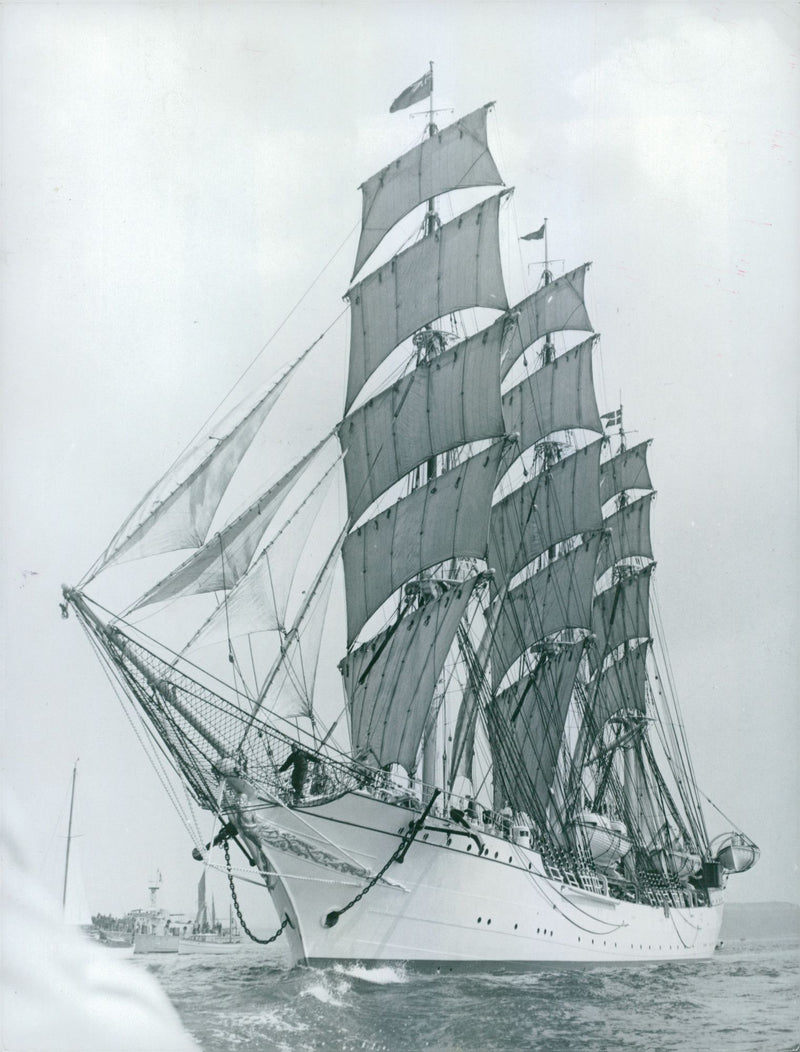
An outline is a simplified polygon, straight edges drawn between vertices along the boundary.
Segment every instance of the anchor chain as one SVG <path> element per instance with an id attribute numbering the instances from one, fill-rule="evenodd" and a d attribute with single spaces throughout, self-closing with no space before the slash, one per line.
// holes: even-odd
<path id="1" fill-rule="evenodd" d="M 331 928 L 336 924 L 340 916 L 358 903 L 380 880 L 384 874 L 396 860 L 402 863 L 410 845 L 422 827 L 440 792 L 435 790 L 430 801 L 418 820 L 411 822 L 398 847 L 380 870 L 351 901 L 341 908 L 332 910 L 325 916 L 324 927 Z"/>
<path id="2" fill-rule="evenodd" d="M 281 925 L 273 935 L 266 939 L 260 939 L 253 934 L 244 920 L 236 892 L 232 872 L 228 840 L 224 839 L 223 844 L 228 878 L 233 904 L 241 927 L 251 940 L 259 944 L 267 945 L 275 941 L 282 933 L 287 926 L 292 926 L 287 912 Z"/>

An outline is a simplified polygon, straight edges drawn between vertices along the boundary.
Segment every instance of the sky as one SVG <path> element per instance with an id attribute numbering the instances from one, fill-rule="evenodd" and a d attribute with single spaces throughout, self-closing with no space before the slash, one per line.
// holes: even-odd
<path id="1" fill-rule="evenodd" d="M 797 204 L 798 8 L 782 3 L 485 3 L 9 3 L 2 10 L 2 468 L 3 806 L 25 817 L 32 873 L 59 888 L 72 765 L 80 756 L 75 825 L 88 897 L 94 910 L 119 913 L 144 904 L 150 873 L 163 872 L 162 903 L 173 910 L 191 910 L 199 874 L 189 841 L 75 620 L 59 617 L 60 585 L 79 580 L 138 500 L 241 377 L 260 381 L 327 331 L 264 454 L 270 468 L 300 452 L 340 412 L 344 389 L 346 334 L 342 298 L 351 278 L 362 181 L 419 139 L 420 119 L 387 112 L 393 98 L 433 63 L 440 125 L 496 99 L 489 125 L 492 151 L 513 194 L 503 255 L 535 287 L 538 242 L 520 252 L 515 236 L 547 223 L 557 273 L 591 259 L 586 302 L 602 343 L 596 370 L 602 412 L 623 404 L 631 439 L 654 438 L 649 465 L 658 493 L 653 514 L 659 603 L 700 788 L 763 849 L 759 867 L 729 884 L 732 901 L 800 900 L 797 664 L 798 600 L 797 288 L 800 269 Z M 242 898 L 258 925 L 271 919 L 263 896 L 248 888 Z M 707 805 L 712 828 L 731 828 Z"/>

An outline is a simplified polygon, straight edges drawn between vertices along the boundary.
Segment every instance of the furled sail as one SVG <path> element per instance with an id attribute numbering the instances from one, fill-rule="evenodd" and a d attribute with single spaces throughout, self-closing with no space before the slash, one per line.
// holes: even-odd
<path id="1" fill-rule="evenodd" d="M 613 565 L 623 559 L 634 557 L 653 558 L 653 553 L 650 534 L 650 510 L 655 493 L 651 493 L 624 506 L 606 517 L 604 524 L 609 533 L 607 544 L 603 546 L 598 560 L 597 573 L 598 578 Z"/>
<path id="2" fill-rule="evenodd" d="M 647 449 L 650 443 L 648 440 L 620 453 L 601 464 L 600 475 L 600 486 L 601 500 L 604 504 L 621 491 L 631 489 L 653 489 L 646 461 Z"/>
<path id="3" fill-rule="evenodd" d="M 504 310 L 508 307 L 500 260 L 498 232 L 499 206 L 505 191 L 478 204 L 405 250 L 351 288 L 347 294 L 351 308 L 351 334 L 346 407 L 350 406 L 366 381 L 394 348 L 410 335 L 432 321 L 458 309 L 479 306 Z"/>
<path id="4" fill-rule="evenodd" d="M 218 506 L 239 464 L 294 371 L 309 351 L 306 351 L 269 384 L 267 391 L 247 400 L 215 427 L 220 437 L 211 436 L 190 449 L 150 491 L 115 535 L 102 557 L 101 567 L 124 558 L 129 559 L 203 545 Z"/>
<path id="5" fill-rule="evenodd" d="M 602 440 L 598 440 L 572 453 L 534 477 L 492 507 L 489 552 L 489 565 L 497 572 L 499 584 L 512 577 L 526 565 L 553 545 L 581 533 L 599 529 L 604 525 L 599 495 L 599 469 Z"/>
<path id="6" fill-rule="evenodd" d="M 535 814 L 545 814 L 549 805 L 574 685 L 584 647 L 584 640 L 541 653 L 533 671 L 498 694 L 491 707 L 493 717 L 488 721 L 490 745 L 496 770 L 502 771 L 503 794 L 516 809 Z"/>
<path id="7" fill-rule="evenodd" d="M 502 407 L 507 432 L 518 435 L 518 443 L 509 451 L 514 455 L 521 453 L 551 433 L 568 429 L 583 429 L 602 432 L 593 379 L 592 349 L 597 336 L 593 336 L 527 376 L 502 396 Z"/>
<path id="8" fill-rule="evenodd" d="M 597 558 L 602 532 L 585 536 L 582 544 L 552 562 L 509 591 L 499 613 L 492 648 L 492 677 L 495 689 L 512 664 L 533 644 L 565 629 L 590 629 L 592 622 L 592 596 Z"/>
<path id="9" fill-rule="evenodd" d="M 505 341 L 500 373 L 504 378 L 518 358 L 538 339 L 548 333 L 565 330 L 592 331 L 592 326 L 585 307 L 583 291 L 586 271 L 591 264 L 587 263 L 545 285 L 513 307 L 511 311 L 516 323 Z"/>
<path id="10" fill-rule="evenodd" d="M 400 619 L 383 632 L 352 652 L 340 665 L 347 695 L 351 742 L 354 755 L 365 760 L 371 758 L 379 767 L 398 762 L 409 772 L 413 770 L 437 681 L 477 580 L 473 577 L 451 588 Z"/>
<path id="11" fill-rule="evenodd" d="M 461 188 L 488 185 L 501 185 L 503 181 L 488 148 L 486 122 L 491 103 L 471 113 L 422 142 L 364 182 L 362 186 L 362 228 L 354 266 L 353 277 L 358 272 L 392 226 L 418 205 L 443 193 Z"/>
<path id="12" fill-rule="evenodd" d="M 349 647 L 367 620 L 397 588 L 425 569 L 455 557 L 485 558 L 486 552 L 490 503 L 504 442 L 500 440 L 418 488 L 389 508 L 368 520 L 347 537 L 342 550 L 347 604 L 347 636 Z"/>
<path id="13" fill-rule="evenodd" d="M 339 430 L 339 438 L 346 454 L 344 463 L 350 516 L 354 522 L 377 497 L 414 468 L 436 455 L 463 444 L 502 435 L 504 431 L 500 400 L 499 366 L 501 329 L 491 326 L 438 355 L 432 362 L 421 365 L 344 419 Z"/>
<path id="14" fill-rule="evenodd" d="M 331 481 L 336 464 L 333 464 L 301 504 L 237 582 L 187 644 L 184 652 L 214 643 L 258 632 L 284 630 L 286 615 L 292 583 L 304 549 L 304 545 Z"/>
<path id="15" fill-rule="evenodd" d="M 263 536 L 286 498 L 310 462 L 328 440 L 328 436 L 307 454 L 252 504 L 144 595 L 133 605 L 132 610 L 167 599 L 233 588 L 246 571 Z"/>
<path id="16" fill-rule="evenodd" d="M 596 638 L 595 646 L 589 650 L 590 658 L 595 667 L 603 662 L 604 658 L 623 642 L 650 637 L 649 608 L 649 585 L 654 563 L 641 570 L 621 577 L 611 588 L 600 593 L 594 600 L 592 618 L 592 629 Z"/>

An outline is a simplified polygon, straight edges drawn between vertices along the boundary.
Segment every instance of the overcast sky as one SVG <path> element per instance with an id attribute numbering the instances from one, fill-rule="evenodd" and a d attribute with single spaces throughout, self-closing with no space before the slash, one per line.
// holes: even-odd
<path id="1" fill-rule="evenodd" d="M 700 787 L 764 850 L 759 868 L 729 884 L 732 900 L 798 900 L 798 465 L 796 432 L 798 301 L 797 145 L 799 126 L 797 5 L 760 3 L 276 3 L 7 4 L 2 12 L 2 444 L 4 784 L 27 816 L 33 869 L 58 886 L 71 764 L 81 757 L 77 823 L 91 907 L 120 912 L 143 903 L 149 873 L 162 870 L 164 906 L 190 909 L 197 875 L 188 840 L 76 622 L 59 618 L 60 583 L 78 581 L 129 511 L 270 340 L 249 376 L 259 380 L 303 349 L 338 318 L 351 273 L 362 181 L 417 140 L 421 121 L 388 111 L 390 101 L 434 61 L 440 124 L 493 99 L 498 103 L 489 124 L 493 153 L 515 194 L 506 218 L 523 234 L 547 218 L 556 270 L 592 260 L 586 300 L 601 341 L 598 376 L 602 412 L 622 403 L 633 439 L 655 438 L 649 463 L 658 494 L 652 518 L 660 605 Z M 276 441 L 287 458 L 337 415 L 343 395 L 346 324 L 333 326 L 303 384 L 287 393 L 291 411 Z M 712 829 L 728 828 L 709 807 Z M 503 246 L 520 262 L 509 232 Z"/>

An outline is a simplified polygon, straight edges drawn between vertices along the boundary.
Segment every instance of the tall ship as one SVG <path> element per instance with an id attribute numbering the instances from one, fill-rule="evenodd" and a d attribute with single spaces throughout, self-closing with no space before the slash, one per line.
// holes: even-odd
<path id="1" fill-rule="evenodd" d="M 592 371 L 597 342 L 583 296 L 589 263 L 557 273 L 548 257 L 547 220 L 520 239 L 536 256 L 535 286 L 515 304 L 508 301 L 500 245 L 514 221 L 511 198 L 488 145 L 490 103 L 442 128 L 436 127 L 432 68 L 393 101 L 392 113 L 423 104 L 419 141 L 361 184 L 362 218 L 350 287 L 346 393 L 336 427 L 302 449 L 276 478 L 271 456 L 248 457 L 279 404 L 303 408 L 302 365 L 330 348 L 323 338 L 208 428 L 142 499 L 77 587 L 64 587 L 63 613 L 76 615 L 160 769 L 168 762 L 213 834 L 200 837 L 191 821 L 196 857 L 227 871 L 241 924 L 250 933 L 235 896 L 238 880 L 256 881 L 270 897 L 294 962 L 401 962 L 445 971 L 462 967 L 525 967 L 562 962 L 637 962 L 710 957 L 718 941 L 727 876 L 752 867 L 759 849 L 739 830 L 710 839 L 655 605 L 648 441 L 628 444 L 620 407 L 599 406 Z M 87 593 L 134 558 L 148 586 L 112 611 Z M 253 475 L 249 501 L 231 510 L 229 486 L 247 470 Z"/>

